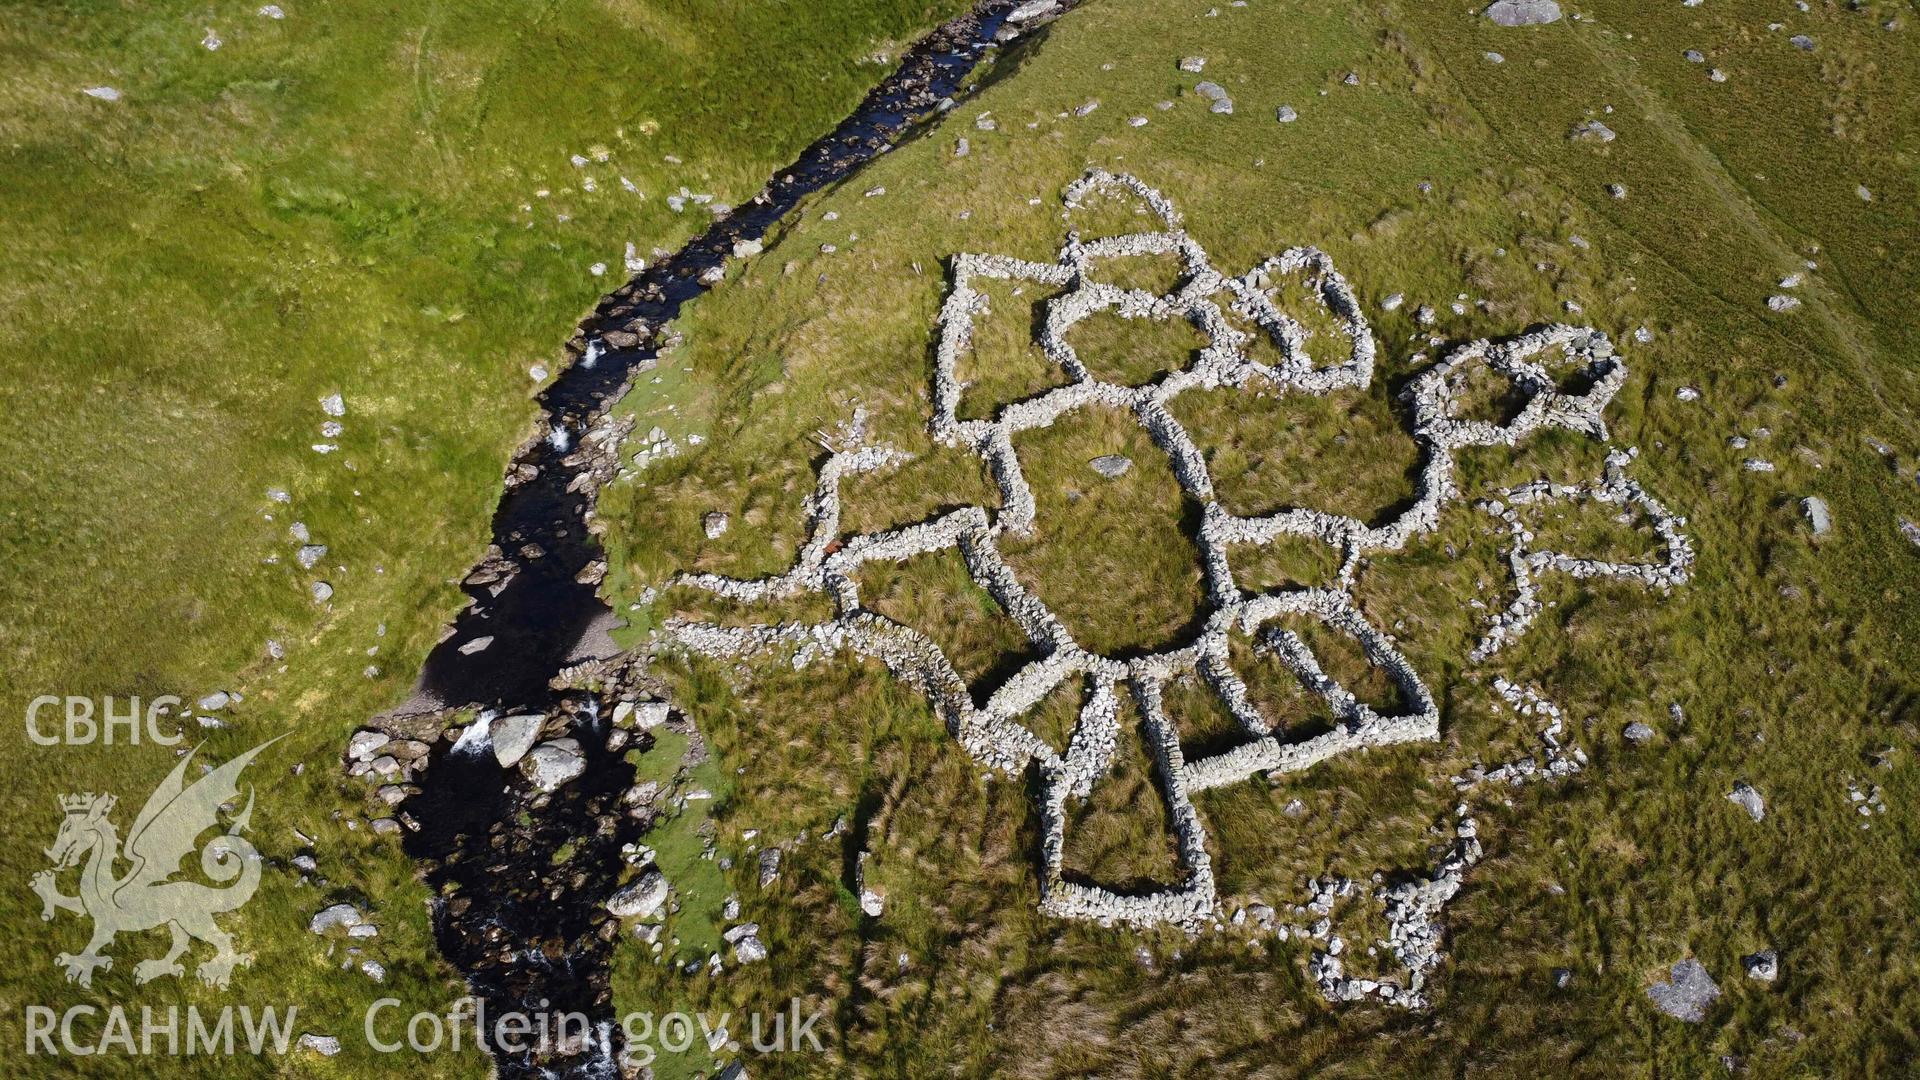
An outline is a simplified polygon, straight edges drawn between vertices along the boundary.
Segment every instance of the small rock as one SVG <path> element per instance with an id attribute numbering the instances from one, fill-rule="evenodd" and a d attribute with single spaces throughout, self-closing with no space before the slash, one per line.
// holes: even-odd
<path id="1" fill-rule="evenodd" d="M 1395 292 L 1384 298 L 1380 303 L 1381 310 L 1390 312 L 1398 309 L 1404 304 L 1405 298 L 1403 293 Z"/>
<path id="2" fill-rule="evenodd" d="M 1675 395 L 1678 400 L 1685 402 L 1690 402 L 1698 400 L 1700 396 L 1700 392 L 1696 388 L 1689 386 L 1682 386 L 1677 389 Z"/>
<path id="3" fill-rule="evenodd" d="M 1133 463 L 1129 458 L 1119 455 L 1104 455 L 1093 459 L 1089 463 L 1094 471 L 1104 477 L 1111 479 L 1116 479 L 1126 474 L 1132 467 Z"/>
<path id="4" fill-rule="evenodd" d="M 733 943 L 733 950 L 736 963 L 752 963 L 765 960 L 768 954 L 766 948 L 759 938 L 752 936 L 746 936 Z"/>
<path id="5" fill-rule="evenodd" d="M 766 888 L 778 879 L 781 861 L 781 849 L 769 847 L 760 853 L 757 861 L 758 883 L 761 888 Z"/>
<path id="6" fill-rule="evenodd" d="M 337 418 L 343 416 L 346 412 L 343 396 L 335 392 L 320 399 L 320 407 L 326 415 Z"/>
<path id="7" fill-rule="evenodd" d="M 1611 197 L 1617 200 L 1622 200 L 1628 197 L 1628 190 L 1625 184 L 1617 183 L 1609 183 L 1607 187 L 1608 192 Z"/>
<path id="8" fill-rule="evenodd" d="M 214 712 L 225 708 L 232 700 L 231 695 L 224 691 L 215 691 L 197 700 L 196 707 L 202 712 Z"/>
<path id="9" fill-rule="evenodd" d="M 122 92 L 116 88 L 109 86 L 97 86 L 83 90 L 84 94 L 99 100 L 111 102 L 118 101 L 122 96 Z"/>
<path id="10" fill-rule="evenodd" d="M 1291 123 L 1298 119 L 1298 113 L 1291 105 L 1281 105 L 1276 112 L 1276 118 L 1278 122 L 1285 123 Z"/>
<path id="11" fill-rule="evenodd" d="M 1800 34 L 1789 38 L 1790 42 L 1794 47 L 1803 51 L 1813 51 L 1816 47 L 1816 42 L 1808 35 Z"/>
<path id="12" fill-rule="evenodd" d="M 326 545 L 312 544 L 307 544 L 302 546 L 296 551 L 295 560 L 300 569 L 310 569 L 326 556 L 329 550 Z"/>
<path id="13" fill-rule="evenodd" d="M 1643 722 L 1636 721 L 1628 724 L 1623 730 L 1623 737 L 1635 745 L 1643 745 L 1652 740 L 1656 734 L 1655 730 Z"/>
<path id="14" fill-rule="evenodd" d="M 333 587 L 326 581 L 316 581 L 311 584 L 310 591 L 313 601 L 317 603 L 323 603 L 330 599 L 334 592 Z"/>
<path id="15" fill-rule="evenodd" d="M 1736 783 L 1726 797 L 1730 801 L 1734 802 L 1746 811 L 1753 821 L 1758 822 L 1765 818 L 1765 801 L 1757 790 L 1744 781 Z"/>
<path id="16" fill-rule="evenodd" d="M 716 539 L 725 534 L 730 526 L 730 518 L 728 514 L 718 511 L 712 511 L 703 516 L 702 525 L 705 536 L 709 539 Z"/>
<path id="17" fill-rule="evenodd" d="M 1562 967 L 1553 969 L 1552 974 L 1553 983 L 1556 988 L 1564 989 L 1573 983 L 1573 973 L 1571 969 Z"/>
<path id="18" fill-rule="evenodd" d="M 1198 56 L 1189 56 L 1181 59 L 1178 64 L 1178 69 L 1184 72 L 1195 73 L 1202 72 L 1206 63 L 1206 59 Z"/>
<path id="19" fill-rule="evenodd" d="M 1792 311 L 1802 305 L 1799 298 L 1783 294 L 1776 294 L 1769 297 L 1767 301 L 1767 308 L 1775 313 Z"/>
<path id="20" fill-rule="evenodd" d="M 489 635 L 472 639 L 459 646 L 457 651 L 463 655 L 473 655 L 486 650 L 494 640 L 493 636 Z"/>
<path id="21" fill-rule="evenodd" d="M 1742 963 L 1749 978 L 1768 983 L 1774 982 L 1778 975 L 1778 959 L 1776 950 L 1768 948 L 1742 958 Z"/>

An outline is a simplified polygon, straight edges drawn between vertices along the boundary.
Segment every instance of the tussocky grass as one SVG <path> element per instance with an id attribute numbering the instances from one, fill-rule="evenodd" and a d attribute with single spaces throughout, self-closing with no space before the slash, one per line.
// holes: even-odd
<path id="1" fill-rule="evenodd" d="M 1916 1051 L 1914 876 L 1920 557 L 1895 524 L 1920 515 L 1916 292 L 1915 51 L 1909 13 L 1889 3 L 1788 12 L 1755 3 L 1652 7 L 1604 0 L 1551 27 L 1505 31 L 1459 7 L 1276 0 L 1247 6 L 1093 3 L 1020 48 L 932 131 L 797 211 L 784 233 L 683 314 L 676 411 L 643 387 L 623 407 L 706 433 L 699 451 L 618 480 L 603 497 L 613 594 L 629 601 L 635 640 L 662 617 L 640 591 L 687 567 L 751 577 L 791 565 L 821 452 L 813 439 L 864 406 L 876 439 L 920 455 L 911 466 L 846 485 L 848 531 L 876 529 L 995 496 L 972 458 L 928 446 L 926 389 L 946 256 L 967 250 L 1050 260 L 1064 230 L 1059 190 L 1091 164 L 1135 173 L 1177 200 L 1194 235 L 1230 273 L 1296 243 L 1324 248 L 1362 296 L 1382 351 L 1369 392 L 1319 401 L 1192 394 L 1179 406 L 1241 510 L 1326 498 L 1363 517 L 1405 493 L 1410 444 L 1393 391 L 1449 344 L 1560 320 L 1597 325 L 1619 342 L 1633 376 L 1607 413 L 1616 443 L 1640 447 L 1635 476 L 1689 521 L 1699 555 L 1694 582 L 1670 595 L 1543 577 L 1547 609 L 1531 634 L 1478 669 L 1465 664 L 1485 616 L 1507 600 L 1502 531 L 1469 504 L 1492 486 L 1597 475 L 1598 445 L 1575 436 L 1460 454 L 1463 491 L 1438 532 L 1361 568 L 1355 595 L 1375 625 L 1390 631 L 1444 703 L 1442 742 L 1340 759 L 1307 773 L 1200 795 L 1225 906 L 1304 903 L 1307 877 L 1414 873 L 1437 859 L 1463 768 L 1539 752 L 1536 720 L 1513 715 L 1489 688 L 1495 675 L 1536 687 L 1563 708 L 1592 764 L 1578 779 L 1474 796 L 1489 854 L 1446 915 L 1449 951 L 1429 1014 L 1324 1004 L 1305 972 L 1306 948 L 1235 934 L 1144 933 L 1058 922 L 1035 911 L 1038 828 L 1023 781 L 982 778 L 915 694 L 868 664 L 754 665 L 722 694 L 708 664 L 680 671 L 677 686 L 734 786 L 713 815 L 731 879 L 772 958 L 719 979 L 676 976 L 630 949 L 615 994 L 739 1013 L 801 996 L 833 1010 L 829 1054 L 752 1057 L 753 1074 L 1231 1075 L 1707 1075 L 1734 1057 L 1755 1075 L 1895 1074 Z M 1184 595 L 1188 566 L 1160 550 L 1184 509 L 1170 492 L 1150 525 L 1140 500 L 1118 489 L 1065 546 L 1033 545 L 1018 569 L 1041 595 L 1079 592 L 1078 633 L 1122 646 L 1179 619 L 1122 599 Z M 937 556 L 866 574 L 877 604 L 947 646 L 984 691 L 1020 644 Z M 1644 990 L 1685 955 L 1700 956 L 1726 995 L 1698 1027 L 1657 1014 Z M 1048 385 L 1019 329 L 986 331 L 976 390 L 1017 395 Z M 1097 484 L 1084 438 L 1030 439 L 1028 471 L 1062 501 Z M 1606 519 L 1550 521 L 1554 539 L 1652 551 L 1650 533 Z M 1265 582 L 1319 583 L 1335 568 L 1310 552 L 1284 552 L 1256 567 Z M 1138 841 L 1158 812 L 1142 797 L 1131 818 L 1086 822 L 1093 841 Z M 759 891 L 739 836 L 786 848 L 781 882 Z M 1358 971 L 1382 928 L 1364 902 L 1340 908 Z M 881 918 L 863 917 L 848 887 L 859 851 L 888 898 Z M 1771 987 L 1743 977 L 1739 956 L 1777 947 L 1784 973 Z M 1756 824 L 1723 796 L 1740 779 L 1764 792 L 1769 815 Z M 1815 541 L 1798 506 L 1811 493 L 1834 507 L 1836 531 Z M 1846 794 L 1851 781 L 1882 786 L 1891 811 L 1863 819 Z M 1236 112 L 1212 115 L 1190 90 L 1200 77 L 1227 88 Z M 1039 297 L 1000 289 L 992 316 L 1019 321 Z M 1605 145 L 1568 140 L 1572 125 L 1597 117 L 1620 133 Z M 1764 301 L 1798 270 L 1800 310 L 1772 314 Z M 713 509 L 731 514 L 731 530 L 707 541 L 698 524 Z M 1196 701 L 1182 737 L 1218 734 Z M 1109 567 L 1131 555 L 1138 580 L 1113 590 Z M 1620 735 L 1635 720 L 1659 732 L 1644 748 Z M 1183 55 L 1209 57 L 1202 77 L 1176 70 Z"/>

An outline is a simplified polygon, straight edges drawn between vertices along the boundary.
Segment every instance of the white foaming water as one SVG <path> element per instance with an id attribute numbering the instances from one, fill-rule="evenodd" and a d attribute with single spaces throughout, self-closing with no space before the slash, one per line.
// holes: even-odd
<path id="1" fill-rule="evenodd" d="M 567 451 L 571 444 L 571 434 L 565 427 L 555 427 L 550 431 L 547 441 L 557 451 L 563 453 Z"/>
<path id="2" fill-rule="evenodd" d="M 465 753 L 478 754 L 491 749 L 490 724 L 495 715 L 491 710 L 481 713 L 476 721 L 465 729 L 449 752 L 456 754 Z"/>

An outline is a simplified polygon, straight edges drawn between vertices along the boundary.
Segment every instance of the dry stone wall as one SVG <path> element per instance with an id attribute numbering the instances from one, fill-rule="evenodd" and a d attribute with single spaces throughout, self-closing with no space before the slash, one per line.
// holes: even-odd
<path id="1" fill-rule="evenodd" d="M 825 623 L 735 626 L 675 620 L 665 632 L 679 646 L 710 657 L 742 658 L 784 651 L 796 667 L 842 652 L 875 660 L 927 696 L 953 736 L 978 764 L 1009 775 L 1033 765 L 1041 778 L 1043 910 L 1110 924 L 1202 926 L 1218 914 L 1205 825 L 1190 801 L 1192 793 L 1268 773 L 1299 771 L 1342 754 L 1439 737 L 1439 707 L 1431 691 L 1391 638 L 1364 617 L 1349 591 L 1355 566 L 1368 553 L 1397 550 L 1437 526 L 1442 509 L 1458 499 L 1453 452 L 1466 446 L 1517 446 L 1541 430 L 1558 426 L 1605 441 L 1604 410 L 1628 374 L 1607 337 L 1596 330 L 1555 324 L 1507 341 L 1471 341 L 1414 379 L 1405 391 L 1422 457 L 1415 500 L 1393 519 L 1377 525 L 1303 507 L 1254 517 L 1235 516 L 1216 499 L 1206 457 L 1166 406 L 1187 389 L 1252 386 L 1317 395 L 1369 385 L 1376 359 L 1374 337 L 1354 291 L 1322 251 L 1293 247 L 1241 275 L 1222 274 L 1183 227 L 1172 201 L 1137 178 L 1094 170 L 1066 189 L 1070 211 L 1097 196 L 1131 200 L 1157 229 L 1085 240 L 1071 231 L 1053 263 L 969 253 L 951 259 L 952 286 L 940 310 L 931 397 L 933 439 L 975 451 L 1001 490 L 998 508 L 968 506 L 889 531 L 841 537 L 841 480 L 897 465 L 906 454 L 866 443 L 860 414 L 835 441 L 805 507 L 809 536 L 789 571 L 759 580 L 690 573 L 674 582 L 743 603 L 814 591 L 834 598 L 837 616 Z M 1181 488 L 1205 509 L 1198 534 L 1210 610 L 1193 641 L 1143 656 L 1111 657 L 1088 650 L 1017 577 L 996 546 L 1001 535 L 1029 533 L 1037 510 L 1013 437 L 1093 405 L 1129 412 L 1168 458 Z M 1068 799 L 1085 798 L 1113 763 L 1121 687 L 1135 699 L 1187 876 L 1177 887 L 1126 894 L 1069 878 L 1063 867 Z M 960 553 L 970 575 L 1012 618 L 1039 655 L 979 703 L 942 649 L 924 635 L 863 606 L 856 575 L 866 562 L 899 562 L 944 549 Z M 1539 573 L 1636 578 L 1663 589 L 1685 581 L 1691 553 L 1682 524 L 1624 472 L 1632 453 L 1615 452 L 1601 481 L 1578 487 L 1535 485 L 1502 494 L 1513 506 L 1546 499 L 1589 500 L 1648 512 L 1668 546 L 1660 564 L 1610 564 L 1530 548 L 1531 536 L 1504 505 L 1483 506 L 1509 523 L 1519 600 L 1497 619 L 1473 657 L 1477 662 L 1524 632 L 1540 608 L 1530 582 Z M 959 418 L 967 387 L 958 374 L 986 300 L 978 282 L 1013 281 L 1056 289 L 1038 331 L 1040 346 L 1068 383 L 998 407 L 989 419 Z M 1361 987 L 1341 974 L 1336 955 L 1316 960 L 1316 977 L 1330 998 L 1376 995 L 1406 1005 L 1420 1004 L 1423 975 L 1437 963 L 1437 914 L 1481 851 L 1463 808 L 1455 852 L 1422 883 L 1381 891 L 1409 981 Z M 1186 320 L 1208 339 L 1189 366 L 1131 387 L 1096 379 L 1067 340 L 1068 330 L 1093 314 L 1111 311 L 1126 319 Z M 1285 665 L 1336 718 L 1332 730 L 1296 739 L 1257 706 L 1228 658 L 1235 634 Z M 1252 593 L 1236 583 L 1230 554 L 1283 536 L 1314 538 L 1342 552 L 1338 586 Z M 1160 697 L 1166 681 L 1194 673 L 1215 692 L 1246 734 L 1240 746 L 1188 762 Z M 1311 619 L 1352 640 L 1401 690 L 1404 709 L 1383 715 L 1327 674 L 1307 644 L 1283 623 Z M 1526 397 L 1522 409 L 1505 423 L 1463 418 L 1459 402 L 1462 377 L 1476 365 L 1508 380 Z M 1308 353 L 1308 334 L 1272 297 L 1277 281 L 1297 277 L 1337 329 L 1344 355 L 1326 361 Z M 1054 747 L 1023 722 L 1041 700 L 1072 679 L 1089 688 L 1067 745 Z M 1182 281 L 1165 295 L 1103 281 L 1104 261 L 1144 255 L 1178 257 Z M 1280 361 L 1262 364 L 1228 312 L 1265 335 Z M 1578 393 L 1561 389 L 1569 367 L 1588 384 Z"/>

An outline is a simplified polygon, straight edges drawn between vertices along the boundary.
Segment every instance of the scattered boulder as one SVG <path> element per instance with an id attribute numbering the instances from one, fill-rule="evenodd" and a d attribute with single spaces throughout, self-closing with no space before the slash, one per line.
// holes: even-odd
<path id="1" fill-rule="evenodd" d="M 765 960 L 768 954 L 766 948 L 757 936 L 746 936 L 732 943 L 735 960 L 739 963 L 752 963 Z"/>
<path id="2" fill-rule="evenodd" d="M 298 1040 L 298 1046 L 303 1049 L 312 1051 L 323 1056 L 331 1057 L 339 1053 L 341 1049 L 341 1043 L 337 1037 L 329 1035 L 321 1035 L 309 1032 L 302 1034 Z"/>
<path id="3" fill-rule="evenodd" d="M 1189 56 L 1181 59 L 1178 64 L 1179 71 L 1191 73 L 1199 73 L 1203 71 L 1206 61 L 1205 57 Z"/>
<path id="4" fill-rule="evenodd" d="M 1748 977 L 1761 982 L 1772 983 L 1778 976 L 1778 958 L 1776 950 L 1768 948 L 1742 958 L 1742 963 Z"/>
<path id="5" fill-rule="evenodd" d="M 605 905 L 609 913 L 619 918 L 647 918 L 659 911 L 666 900 L 669 892 L 669 882 L 658 869 L 648 871 L 610 896 Z"/>
<path id="6" fill-rule="evenodd" d="M 305 544 L 298 549 L 295 556 L 296 563 L 302 569 L 310 569 L 326 556 L 329 549 L 326 545 L 314 544 Z"/>
<path id="7" fill-rule="evenodd" d="M 1283 123 L 1291 123 L 1298 119 L 1298 114 L 1294 107 L 1287 105 L 1282 105 L 1277 109 L 1276 116 L 1277 121 Z"/>
<path id="8" fill-rule="evenodd" d="M 1829 507 L 1820 496 L 1808 496 L 1802 500 L 1802 509 L 1815 536 L 1825 536 L 1831 531 L 1832 525 Z"/>
<path id="9" fill-rule="evenodd" d="M 473 655 L 486 650 L 492 643 L 494 638 L 491 634 L 472 639 L 459 646 L 457 651 L 463 655 Z"/>
<path id="10" fill-rule="evenodd" d="M 1788 312 L 1798 308 L 1801 304 L 1799 298 L 1784 294 L 1776 294 L 1768 297 L 1767 306 L 1769 310 L 1778 313 Z"/>
<path id="11" fill-rule="evenodd" d="M 780 849 L 769 847 L 760 853 L 757 860 L 758 884 L 763 889 L 769 886 L 778 879 L 782 855 Z"/>
<path id="12" fill-rule="evenodd" d="M 1635 721 L 1628 724 L 1623 731 L 1623 737 L 1635 745 L 1643 745 L 1652 740 L 1656 734 L 1655 730 L 1643 722 Z"/>
<path id="13" fill-rule="evenodd" d="M 1515 27 L 1548 24 L 1559 20 L 1563 13 L 1555 0 L 1497 0 L 1485 9 L 1484 15 L 1495 24 L 1506 27 Z"/>
<path id="14" fill-rule="evenodd" d="M 324 603 L 330 599 L 334 591 L 330 583 L 323 581 L 316 581 L 311 584 L 310 591 L 313 601 L 317 603 Z"/>
<path id="15" fill-rule="evenodd" d="M 231 703 L 232 699 L 231 695 L 224 691 L 216 691 L 197 699 L 196 706 L 201 712 L 213 712 L 221 710 Z"/>
<path id="16" fill-rule="evenodd" d="M 702 525 L 705 536 L 709 539 L 716 539 L 725 534 L 729 528 L 730 522 L 729 514 L 719 511 L 713 511 L 706 514 L 702 520 Z"/>
<path id="17" fill-rule="evenodd" d="M 1196 93 L 1211 100 L 1210 112 L 1229 115 L 1233 113 L 1233 103 L 1226 90 L 1218 84 L 1211 81 L 1202 81 L 1194 87 Z"/>
<path id="18" fill-rule="evenodd" d="M 1698 1023 L 1704 1020 L 1707 1011 L 1722 993 L 1703 966 L 1695 959 L 1690 957 L 1673 964 L 1669 981 L 1656 983 L 1647 990 L 1648 996 L 1661 1011 L 1677 1019 L 1691 1023 Z"/>
<path id="19" fill-rule="evenodd" d="M 1092 459 L 1089 464 L 1094 471 L 1104 477 L 1115 480 L 1129 472 L 1133 464 L 1129 458 L 1119 455 L 1105 455 Z"/>
<path id="20" fill-rule="evenodd" d="M 1766 812 L 1764 800 L 1760 793 L 1745 781 L 1736 783 L 1726 798 L 1743 808 L 1755 823 L 1763 820 Z"/>
<path id="21" fill-rule="evenodd" d="M 1594 119 L 1589 119 L 1574 126 L 1568 136 L 1570 140 L 1605 143 L 1609 143 L 1617 139 L 1617 133 L 1601 121 Z"/>
<path id="22" fill-rule="evenodd" d="M 310 933 L 323 934 L 335 928 L 351 929 L 364 924 L 364 915 L 351 903 L 338 903 L 323 909 L 310 919 Z"/>

